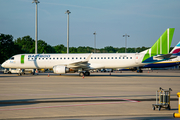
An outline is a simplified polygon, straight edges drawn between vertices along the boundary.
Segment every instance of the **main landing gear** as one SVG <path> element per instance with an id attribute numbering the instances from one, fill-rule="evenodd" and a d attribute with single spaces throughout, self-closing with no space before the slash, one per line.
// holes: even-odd
<path id="1" fill-rule="evenodd" d="M 141 68 L 137 68 L 137 73 L 143 73 L 143 70 Z"/>
<path id="2" fill-rule="evenodd" d="M 83 77 L 84 76 L 90 76 L 90 72 L 88 71 L 84 72 L 79 72 L 79 76 Z"/>
<path id="3" fill-rule="evenodd" d="M 142 73 L 144 71 L 140 69 L 136 71 L 138 72 L 136 73 Z"/>
<path id="4" fill-rule="evenodd" d="M 26 75 L 25 74 L 25 70 L 23 69 L 19 69 L 18 76 Z"/>

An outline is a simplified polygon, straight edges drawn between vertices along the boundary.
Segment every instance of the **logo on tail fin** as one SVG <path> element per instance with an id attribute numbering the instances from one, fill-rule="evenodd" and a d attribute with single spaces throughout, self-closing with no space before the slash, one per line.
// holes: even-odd
<path id="1" fill-rule="evenodd" d="M 180 41 L 174 48 L 171 52 L 172 53 L 179 53 L 180 51 Z"/>

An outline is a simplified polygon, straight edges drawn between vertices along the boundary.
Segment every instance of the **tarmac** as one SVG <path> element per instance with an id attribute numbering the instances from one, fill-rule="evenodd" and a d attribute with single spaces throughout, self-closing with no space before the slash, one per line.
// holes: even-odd
<path id="1" fill-rule="evenodd" d="M 42 120 L 46 119 L 51 120 L 95 120 L 93 119 L 102 120 L 137 119 L 137 120 L 144 119 L 178 119 L 173 117 L 173 113 L 178 112 L 178 101 L 177 92 L 180 92 L 180 70 L 156 70 L 154 71 L 144 71 L 143 73 L 139 73 L 128 71 L 108 73 L 93 73 L 89 76 L 79 77 L 78 73 L 69 73 L 64 75 L 60 75 L 51 73 L 41 73 L 34 75 L 27 74 L 20 76 L 16 74 L 0 74 L 0 119 L 10 119 L 17 120 L 15 119 Z M 172 88 L 171 95 L 171 103 L 170 101 L 171 111 L 163 108 L 159 111 L 158 109 L 152 110 L 152 104 L 156 104 L 156 91 L 159 90 L 159 87 L 166 89 Z"/>

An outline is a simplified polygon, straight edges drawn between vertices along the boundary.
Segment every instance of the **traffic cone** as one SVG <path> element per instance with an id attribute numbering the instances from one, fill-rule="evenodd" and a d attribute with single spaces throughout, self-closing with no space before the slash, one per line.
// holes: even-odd
<path id="1" fill-rule="evenodd" d="M 148 72 L 149 74 L 149 69 Z"/>
<path id="2" fill-rule="evenodd" d="M 84 74 L 82 78 L 84 79 Z"/>
<path id="3" fill-rule="evenodd" d="M 110 74 L 111 76 L 111 71 Z"/>
<path id="4" fill-rule="evenodd" d="M 48 72 L 48 76 L 49 78 L 49 74 Z"/>

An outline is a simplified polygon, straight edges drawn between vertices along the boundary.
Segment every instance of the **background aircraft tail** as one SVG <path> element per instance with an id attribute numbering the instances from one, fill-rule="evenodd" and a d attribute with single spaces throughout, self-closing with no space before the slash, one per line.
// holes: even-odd
<path id="1" fill-rule="evenodd" d="M 179 43 L 175 46 L 171 52 L 172 53 L 179 53 L 180 51 L 180 40 Z"/>
<path id="2" fill-rule="evenodd" d="M 168 28 L 160 37 L 151 48 L 145 51 L 144 50 L 145 54 L 144 57 L 142 61 L 143 63 L 148 62 L 152 62 L 153 60 L 153 58 L 151 57 L 158 55 L 167 54 L 169 53 L 172 40 L 175 28 Z M 152 59 L 149 59 L 150 58 Z"/>

